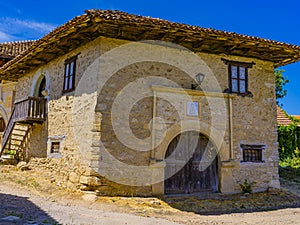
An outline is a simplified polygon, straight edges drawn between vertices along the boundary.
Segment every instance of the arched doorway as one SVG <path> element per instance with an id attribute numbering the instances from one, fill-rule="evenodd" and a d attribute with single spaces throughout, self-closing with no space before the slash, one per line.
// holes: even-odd
<path id="1" fill-rule="evenodd" d="M 214 146 L 205 135 L 195 131 L 188 131 L 180 134 L 173 139 L 169 145 L 165 157 L 166 164 L 165 171 L 165 194 L 189 194 L 203 192 L 214 192 L 218 191 L 218 169 L 216 151 Z M 205 165 L 208 165 L 207 169 Z"/>
<path id="2" fill-rule="evenodd" d="M 44 93 L 42 92 L 45 91 L 46 87 L 46 77 L 43 75 L 41 75 L 37 81 L 36 84 L 34 92 L 34 96 L 37 97 L 45 97 Z"/>
<path id="3" fill-rule="evenodd" d="M 4 132 L 5 128 L 6 128 L 6 124 L 4 119 L 0 114 L 0 133 Z"/>

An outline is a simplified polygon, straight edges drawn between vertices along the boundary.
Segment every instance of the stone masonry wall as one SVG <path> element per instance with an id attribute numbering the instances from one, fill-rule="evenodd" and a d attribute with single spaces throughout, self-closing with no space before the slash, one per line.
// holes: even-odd
<path id="1" fill-rule="evenodd" d="M 219 172 L 222 179 L 228 180 L 228 190 L 235 192 L 240 191 L 239 185 L 245 178 L 258 182 L 254 189 L 261 190 L 270 187 L 279 187 L 277 165 L 278 161 L 277 148 L 276 118 L 273 69 L 272 64 L 254 59 L 239 57 L 213 55 L 202 53 L 196 55 L 203 60 L 195 63 L 188 58 L 184 61 L 186 50 L 172 48 L 162 55 L 162 46 L 142 46 L 138 48 L 134 47 L 122 51 L 133 57 L 123 57 L 121 61 L 119 51 L 130 42 L 113 39 L 100 38 L 44 66 L 20 79 L 17 85 L 17 100 L 29 96 L 32 79 L 41 72 L 50 80 L 49 87 L 48 118 L 47 128 L 48 137 L 63 137 L 64 139 L 60 147 L 60 158 L 38 159 L 31 160 L 32 165 L 48 169 L 53 177 L 67 187 L 85 190 L 96 190 L 101 194 L 142 195 L 151 195 L 151 184 L 145 182 L 145 186 L 135 187 L 127 186 L 141 179 L 147 180 L 151 173 L 129 169 L 150 166 L 151 151 L 135 151 L 120 141 L 115 132 L 112 119 L 121 122 L 116 124 L 119 132 L 128 134 L 129 130 L 139 139 L 149 140 L 142 143 L 151 150 L 151 122 L 153 114 L 153 106 L 152 85 L 169 86 L 167 87 L 190 89 L 193 82 L 190 72 L 194 75 L 201 70 L 206 76 L 200 88 L 205 91 L 222 93 L 228 86 L 228 70 L 221 58 L 246 62 L 255 62 L 253 68 L 249 70 L 249 89 L 252 93 L 253 97 L 232 96 L 233 114 L 233 157 L 227 166 L 223 166 L 223 160 L 228 162 L 230 137 L 228 132 L 229 126 L 228 121 L 225 122 L 224 144 L 226 152 L 222 153 Z M 65 60 L 77 54 L 76 91 L 62 95 L 62 90 Z M 264 144 L 268 147 L 264 150 L 265 163 L 241 163 L 241 144 Z M 135 96 L 131 94 L 132 99 L 124 99 L 123 103 L 134 102 L 131 106 L 128 117 L 130 130 L 122 122 L 125 112 L 111 116 L 111 112 L 121 95 L 130 91 L 136 93 L 142 93 L 146 95 L 138 101 L 133 101 Z M 218 113 L 228 110 L 228 101 L 224 100 L 224 108 L 212 112 L 207 97 L 200 98 L 201 119 L 210 125 L 213 116 L 216 130 L 224 121 L 218 121 Z M 160 113 L 162 109 L 168 112 L 160 114 L 168 121 L 168 126 L 177 123 L 179 119 L 175 109 L 167 103 L 158 102 Z M 130 182 L 119 174 L 129 174 Z M 40 147 L 46 152 L 44 140 Z M 155 56 L 159 56 L 158 62 L 151 59 Z M 107 77 L 101 84 L 98 78 Z M 119 181 L 124 185 L 120 185 L 115 182 Z M 172 84 L 166 80 L 173 80 Z M 113 70 L 115 66 L 120 69 Z"/>

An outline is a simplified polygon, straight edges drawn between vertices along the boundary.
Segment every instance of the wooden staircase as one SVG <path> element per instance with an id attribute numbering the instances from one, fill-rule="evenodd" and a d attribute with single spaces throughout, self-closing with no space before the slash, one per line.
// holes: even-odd
<path id="1" fill-rule="evenodd" d="M 24 152 L 22 151 L 26 146 L 27 141 L 29 133 L 31 128 L 34 123 L 42 124 L 46 119 L 46 99 L 37 97 L 33 97 L 29 96 L 28 98 L 20 101 L 15 102 L 14 107 L 12 113 L 5 130 L 2 139 L 2 145 L 0 153 L 0 156 L 4 158 L 15 157 L 18 161 Z"/>

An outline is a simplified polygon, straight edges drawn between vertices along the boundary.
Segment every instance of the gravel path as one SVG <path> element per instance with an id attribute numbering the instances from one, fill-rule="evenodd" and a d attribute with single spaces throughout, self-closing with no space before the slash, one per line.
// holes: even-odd
<path id="1" fill-rule="evenodd" d="M 85 201 L 76 197 L 72 198 L 64 197 L 60 199 L 56 195 L 42 194 L 31 189 L 25 188 L 5 182 L 0 183 L 0 225 L 6 225 L 17 224 L 17 225 L 42 224 L 87 225 L 149 225 L 155 224 L 160 225 L 166 225 L 185 224 L 192 225 L 196 224 L 207 225 L 231 224 L 244 225 L 248 224 L 281 225 L 300 225 L 300 208 L 288 208 L 269 211 L 246 213 L 229 213 L 206 215 L 175 210 L 171 212 L 163 209 L 157 209 L 155 214 L 146 214 L 142 209 L 134 212 L 129 211 L 116 205 L 106 204 L 99 202 L 95 202 Z M 299 190 L 299 184 L 290 185 L 285 185 L 286 189 L 293 188 L 291 191 L 300 195 Z M 216 205 L 216 211 L 222 206 Z M 54 189 L 50 192 L 55 193 Z M 137 212 L 137 215 L 132 214 Z"/>
<path id="2" fill-rule="evenodd" d="M 57 201 L 57 202 L 48 198 L 40 197 L 15 187 L 8 187 L 5 185 L 0 185 L 0 200 L 1 204 L 0 211 L 0 225 L 11 224 L 71 224 L 81 224 L 118 225 L 142 225 L 140 224 L 150 225 L 154 224 L 159 225 L 174 225 L 179 224 L 162 219 L 142 217 L 123 213 L 109 212 L 101 210 L 92 209 L 88 207 L 88 204 L 82 206 L 78 205 L 74 205 L 71 203 L 64 203 Z"/>

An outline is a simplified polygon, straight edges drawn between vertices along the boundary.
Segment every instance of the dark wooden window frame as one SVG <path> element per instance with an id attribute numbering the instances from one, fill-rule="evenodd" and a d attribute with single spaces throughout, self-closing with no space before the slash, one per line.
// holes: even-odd
<path id="1" fill-rule="evenodd" d="M 266 146 L 264 145 L 253 145 L 241 144 L 242 152 L 242 156 L 243 158 L 241 162 L 250 162 L 259 163 L 263 163 L 265 162 L 263 158 L 263 151 L 265 150 Z"/>
<path id="2" fill-rule="evenodd" d="M 243 62 L 235 61 L 224 59 L 222 57 L 222 61 L 227 65 L 228 65 L 228 80 L 229 88 L 228 92 L 231 93 L 237 93 L 235 94 L 246 96 L 246 95 L 251 96 L 252 96 L 251 92 L 248 91 L 248 69 L 254 67 L 252 66 L 256 64 L 253 62 L 247 63 L 249 62 Z M 233 78 L 232 75 L 232 68 L 233 66 L 237 67 L 237 78 Z M 235 80 L 237 81 L 237 91 L 233 91 L 232 85 L 232 81 Z M 245 70 L 245 78 L 241 78 L 240 74 L 241 68 L 244 68 Z M 245 91 L 241 92 L 241 81 L 244 81 L 245 83 Z"/>
<path id="3" fill-rule="evenodd" d="M 50 152 L 52 154 L 59 154 L 60 152 L 60 148 L 61 142 L 59 141 L 51 141 L 51 145 L 50 149 L 51 147 Z"/>
<path id="4" fill-rule="evenodd" d="M 64 76 L 63 93 L 71 92 L 71 91 L 75 90 L 75 86 L 76 68 L 77 55 L 66 60 L 64 64 L 65 65 Z M 73 68 L 71 71 L 70 69 L 73 62 Z"/>

